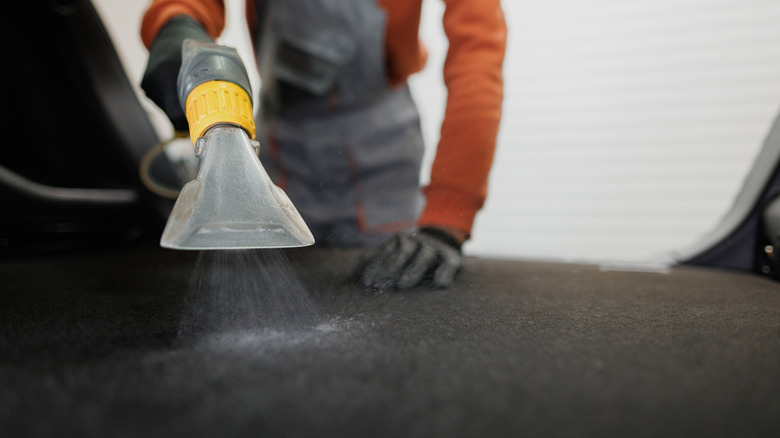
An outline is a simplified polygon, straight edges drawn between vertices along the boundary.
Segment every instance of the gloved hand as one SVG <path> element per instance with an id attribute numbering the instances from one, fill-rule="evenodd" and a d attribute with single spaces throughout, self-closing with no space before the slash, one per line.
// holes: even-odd
<path id="1" fill-rule="evenodd" d="M 445 288 L 451 285 L 462 266 L 461 243 L 444 231 L 434 228 L 423 228 L 412 232 L 398 233 L 362 257 L 355 270 L 356 275 L 365 287 L 383 290 L 392 288 L 405 289 L 427 284 L 434 288 Z"/>
<path id="2" fill-rule="evenodd" d="M 182 61 L 182 45 L 185 39 L 193 39 L 205 42 L 214 43 L 211 38 L 200 23 L 187 15 L 179 15 L 174 17 L 163 26 L 155 38 L 150 48 L 148 62 L 142 79 L 141 86 L 149 98 L 164 111 L 177 131 L 188 131 L 188 125 L 186 117 L 179 100 L 177 89 L 177 81 Z"/>

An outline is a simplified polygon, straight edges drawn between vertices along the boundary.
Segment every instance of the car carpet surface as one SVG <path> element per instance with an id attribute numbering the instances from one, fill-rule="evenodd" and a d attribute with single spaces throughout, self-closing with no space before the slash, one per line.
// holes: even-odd
<path id="1" fill-rule="evenodd" d="M 2 261 L 0 272 L 0 436 L 342 436 L 659 436 L 663 435 L 768 436 L 780 435 L 780 285 L 759 275 L 685 267 L 672 268 L 669 273 L 607 272 L 591 265 L 468 258 L 456 284 L 447 290 L 365 291 L 354 282 L 350 273 L 358 255 L 357 251 L 318 248 L 221 256 L 140 246 L 131 249 L 28 256 Z"/>

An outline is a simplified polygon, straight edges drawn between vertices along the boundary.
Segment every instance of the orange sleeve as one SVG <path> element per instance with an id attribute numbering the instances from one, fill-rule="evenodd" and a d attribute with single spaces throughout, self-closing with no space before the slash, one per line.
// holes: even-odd
<path id="1" fill-rule="evenodd" d="M 424 67 L 427 57 L 427 51 L 418 36 L 418 32 L 421 18 L 422 0 L 378 0 L 378 5 L 387 12 L 387 16 L 385 43 L 385 60 L 389 85 L 392 87 L 404 84 L 410 75 L 420 71 Z"/>
<path id="2" fill-rule="evenodd" d="M 506 44 L 507 30 L 500 0 L 444 0 L 446 4 L 444 16 L 444 28 L 449 40 L 449 48 L 444 66 L 444 80 L 448 93 L 445 116 L 442 124 L 440 139 L 432 169 L 430 183 L 424 189 L 426 205 L 418 222 L 420 226 L 443 226 L 456 228 L 470 234 L 475 216 L 484 203 L 487 193 L 488 174 L 492 165 L 501 112 L 503 93 L 502 67 Z"/>
<path id="3" fill-rule="evenodd" d="M 147 49 L 151 46 L 152 42 L 159 31 L 171 18 L 177 15 L 188 15 L 203 25 L 211 37 L 216 39 L 225 27 L 225 13 L 223 0 L 153 0 L 145 13 L 142 21 L 141 34 L 142 40 Z"/>

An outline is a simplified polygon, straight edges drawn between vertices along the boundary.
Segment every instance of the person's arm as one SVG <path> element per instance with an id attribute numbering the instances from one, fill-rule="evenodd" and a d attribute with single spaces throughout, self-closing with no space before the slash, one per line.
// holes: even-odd
<path id="1" fill-rule="evenodd" d="M 224 6 L 221 0 L 155 0 L 146 11 L 142 21 L 141 32 L 142 40 L 150 52 L 141 85 L 146 94 L 167 116 L 177 131 L 187 131 L 188 125 L 184 111 L 178 97 L 177 80 L 182 62 L 182 44 L 187 38 L 211 43 L 217 37 L 224 27 Z"/>
<path id="2" fill-rule="evenodd" d="M 502 69 L 507 31 L 500 0 L 444 0 L 447 5 L 444 17 L 444 28 L 450 43 L 444 67 L 444 78 L 448 93 L 445 117 L 441 129 L 441 135 L 432 169 L 430 183 L 425 187 L 426 205 L 415 231 L 394 236 L 378 247 L 370 251 L 359 261 L 356 272 L 364 286 L 379 289 L 405 289 L 421 285 L 439 288 L 451 285 L 461 268 L 461 244 L 470 237 L 475 215 L 482 206 L 486 197 L 488 176 L 492 163 L 501 112 L 503 89 Z"/>
<path id="3" fill-rule="evenodd" d="M 225 27 L 225 8 L 222 0 L 153 0 L 144 15 L 141 27 L 141 37 L 145 46 L 149 49 L 161 28 L 172 18 L 178 15 L 186 15 L 200 23 L 212 39 L 216 39 Z"/>
<path id="4" fill-rule="evenodd" d="M 444 0 L 446 4 L 443 23 L 449 42 L 449 48 L 444 67 L 444 79 L 448 92 L 445 116 L 441 128 L 441 135 L 431 173 L 430 182 L 425 188 L 426 206 L 419 220 L 419 226 L 441 228 L 464 240 L 470 236 L 475 216 L 484 203 L 487 193 L 488 174 L 492 164 L 501 113 L 503 94 L 502 68 L 506 44 L 507 29 L 499 0 Z"/>

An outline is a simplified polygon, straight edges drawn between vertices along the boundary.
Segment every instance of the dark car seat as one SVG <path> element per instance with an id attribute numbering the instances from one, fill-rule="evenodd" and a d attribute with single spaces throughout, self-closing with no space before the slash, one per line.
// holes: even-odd
<path id="1" fill-rule="evenodd" d="M 2 75 L 4 90 L 0 112 L 4 145 L 0 160 L 0 253 L 126 244 L 144 237 L 157 238 L 173 202 L 153 194 L 142 186 L 138 169 L 144 154 L 159 143 L 159 139 L 129 80 L 100 17 L 89 0 L 36 0 L 9 3 L 5 23 L 1 28 L 5 60 Z M 151 171 L 157 180 L 172 186 L 181 186 L 169 162 L 162 155 L 154 161 Z"/>

